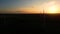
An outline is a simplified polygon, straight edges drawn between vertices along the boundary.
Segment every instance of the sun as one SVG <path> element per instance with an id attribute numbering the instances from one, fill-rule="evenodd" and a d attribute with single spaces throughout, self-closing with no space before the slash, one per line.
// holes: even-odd
<path id="1" fill-rule="evenodd" d="M 48 12 L 46 13 L 58 13 L 58 9 L 57 6 L 52 6 L 48 8 Z"/>

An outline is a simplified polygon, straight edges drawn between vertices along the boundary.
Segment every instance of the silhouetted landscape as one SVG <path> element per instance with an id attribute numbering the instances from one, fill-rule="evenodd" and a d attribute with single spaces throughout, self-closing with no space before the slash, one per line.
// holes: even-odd
<path id="1" fill-rule="evenodd" d="M 2 32 L 19 32 L 17 31 L 22 32 L 32 32 L 30 33 L 35 32 L 56 32 L 60 31 L 60 14 L 0 14 L 0 26 L 1 30 L 0 31 Z M 4 28 L 4 29 L 3 30 L 3 28 Z M 7 31 L 5 31 L 5 30 L 6 30 Z"/>

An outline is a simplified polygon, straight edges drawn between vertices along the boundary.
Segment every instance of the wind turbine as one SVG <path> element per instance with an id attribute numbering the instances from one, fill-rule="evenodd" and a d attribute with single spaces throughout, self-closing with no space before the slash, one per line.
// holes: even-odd
<path id="1" fill-rule="evenodd" d="M 46 24 L 47 26 L 46 21 L 46 15 L 44 9 L 43 10 L 43 25 L 42 25 L 45 31 L 47 31 L 47 27 Z"/>

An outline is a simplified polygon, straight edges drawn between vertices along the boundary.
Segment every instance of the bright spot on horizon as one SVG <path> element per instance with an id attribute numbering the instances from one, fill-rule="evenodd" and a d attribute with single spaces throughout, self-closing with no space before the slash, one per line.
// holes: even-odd
<path id="1" fill-rule="evenodd" d="M 59 12 L 59 7 L 57 6 L 59 6 L 55 1 L 51 1 L 53 2 L 46 3 L 45 10 L 44 8 L 44 13 L 52 14 L 59 13 L 58 10 Z"/>
<path id="2" fill-rule="evenodd" d="M 56 6 L 52 6 L 48 8 L 48 12 L 46 13 L 58 13 L 58 8 Z"/>

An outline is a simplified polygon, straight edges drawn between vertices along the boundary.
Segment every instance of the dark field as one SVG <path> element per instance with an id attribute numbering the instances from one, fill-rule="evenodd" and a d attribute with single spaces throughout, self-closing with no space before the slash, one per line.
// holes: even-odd
<path id="1" fill-rule="evenodd" d="M 18 32 L 25 33 L 30 33 L 31 34 L 33 32 L 59 32 L 60 30 L 60 14 L 0 14 L 0 26 L 1 30 L 0 31 L 5 33 L 8 32 L 8 33 L 11 32 L 16 32 L 14 33 Z"/>

